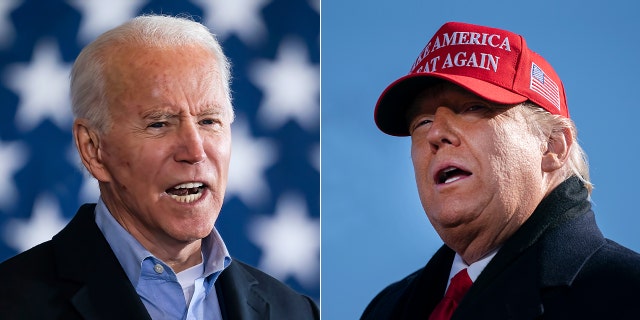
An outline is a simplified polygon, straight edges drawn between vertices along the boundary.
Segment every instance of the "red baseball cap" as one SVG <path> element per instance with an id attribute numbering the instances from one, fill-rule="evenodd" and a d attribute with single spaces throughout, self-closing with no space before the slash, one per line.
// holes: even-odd
<path id="1" fill-rule="evenodd" d="M 409 136 L 406 114 L 409 107 L 419 93 L 440 79 L 454 83 L 489 101 L 501 104 L 517 104 L 530 100 L 551 113 L 569 117 L 564 88 L 560 79 L 549 63 L 540 56 L 528 48 L 523 37 L 509 31 L 459 22 L 448 22 L 441 27 L 420 53 L 408 74 L 389 85 L 379 97 L 374 114 L 375 121 L 379 129 L 385 133 L 396 136 Z"/>

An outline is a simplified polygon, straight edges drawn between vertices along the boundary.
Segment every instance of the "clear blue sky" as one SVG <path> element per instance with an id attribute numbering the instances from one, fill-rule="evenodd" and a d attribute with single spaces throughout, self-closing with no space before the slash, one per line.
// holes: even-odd
<path id="1" fill-rule="evenodd" d="M 429 224 L 418 199 L 409 153 L 410 139 L 386 136 L 377 130 L 373 121 L 373 109 L 378 96 L 387 85 L 407 72 L 419 52 L 437 29 L 446 21 L 460 21 L 507 29 L 524 36 L 530 48 L 544 56 L 555 68 L 565 85 L 570 112 L 577 125 L 579 141 L 589 156 L 592 178 L 596 187 L 592 198 L 598 223 L 606 236 L 640 252 L 640 211 L 634 201 L 640 196 L 637 186 L 640 176 L 637 159 L 640 142 L 638 138 L 640 53 L 638 3 L 630 1 L 447 1 L 401 0 L 397 1 L 347 0 L 323 0 L 322 5 L 322 92 L 322 284 L 321 295 L 323 319 L 357 319 L 371 298 L 384 287 L 423 266 L 442 243 Z"/>

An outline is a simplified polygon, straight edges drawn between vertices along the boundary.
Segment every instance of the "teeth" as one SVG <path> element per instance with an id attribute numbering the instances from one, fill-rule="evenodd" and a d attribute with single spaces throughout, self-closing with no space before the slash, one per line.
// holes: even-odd
<path id="1" fill-rule="evenodd" d="M 459 169 L 455 167 L 448 167 L 444 169 L 443 169 L 439 175 L 438 179 L 439 183 L 444 184 L 450 183 L 458 180 L 462 178 L 460 175 L 457 175 L 449 176 L 449 172 L 450 173 Z"/>
<path id="2" fill-rule="evenodd" d="M 453 182 L 458 180 L 462 177 L 458 176 L 456 176 L 446 179 L 444 183 L 446 184 L 447 183 Z"/>
<path id="3" fill-rule="evenodd" d="M 202 197 L 203 193 L 199 189 L 198 193 L 181 196 L 175 195 L 170 195 L 170 197 L 179 202 L 184 203 L 190 203 L 196 201 Z"/>
<path id="4" fill-rule="evenodd" d="M 183 191 L 175 193 L 188 193 L 183 195 L 174 194 L 168 190 L 170 197 L 177 201 L 181 203 L 191 203 L 196 201 L 202 197 L 204 184 L 200 182 L 187 182 L 173 187 L 170 189 L 175 190 L 181 190 L 185 189 L 189 190 L 185 192 Z"/>
<path id="5" fill-rule="evenodd" d="M 198 188 L 203 186 L 203 183 L 197 182 L 190 182 L 188 183 L 183 183 L 172 188 L 174 189 L 191 188 Z"/>

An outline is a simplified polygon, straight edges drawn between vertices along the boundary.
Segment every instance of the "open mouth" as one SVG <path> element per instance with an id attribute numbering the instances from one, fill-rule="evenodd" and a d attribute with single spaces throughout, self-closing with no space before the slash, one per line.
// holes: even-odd
<path id="1" fill-rule="evenodd" d="M 170 195 L 170 197 L 179 202 L 184 203 L 191 203 L 196 201 L 202 197 L 205 186 L 202 182 L 189 182 L 187 183 L 183 183 L 175 186 L 166 190 L 166 193 Z"/>
<path id="2" fill-rule="evenodd" d="M 456 167 L 450 166 L 452 167 L 447 167 L 441 170 L 436 174 L 435 179 L 436 184 L 446 184 L 451 183 L 469 176 L 473 174 L 472 173 L 461 169 Z"/>

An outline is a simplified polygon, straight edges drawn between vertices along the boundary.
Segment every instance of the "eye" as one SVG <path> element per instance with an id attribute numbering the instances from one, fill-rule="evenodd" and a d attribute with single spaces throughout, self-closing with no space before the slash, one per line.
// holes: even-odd
<path id="1" fill-rule="evenodd" d="M 165 122 L 154 122 L 150 124 L 147 126 L 150 128 L 161 128 L 166 126 L 168 124 Z"/>
<path id="2" fill-rule="evenodd" d="M 484 111 L 488 109 L 488 106 L 480 104 L 475 104 L 466 108 L 463 112 L 471 112 Z"/>
<path id="3" fill-rule="evenodd" d="M 203 119 L 198 122 L 202 125 L 207 126 L 213 125 L 220 124 L 220 121 L 216 119 L 213 119 L 209 118 L 207 119 Z"/>
<path id="4" fill-rule="evenodd" d="M 412 123 L 411 127 L 410 128 L 410 132 L 412 133 L 419 128 L 425 126 L 430 125 L 433 121 L 432 119 L 426 118 L 422 118 Z"/>

